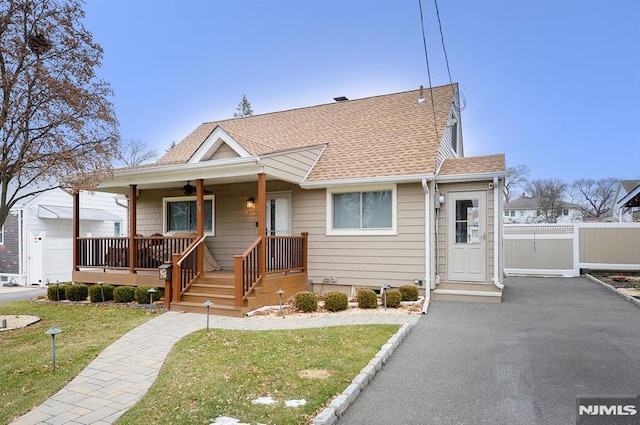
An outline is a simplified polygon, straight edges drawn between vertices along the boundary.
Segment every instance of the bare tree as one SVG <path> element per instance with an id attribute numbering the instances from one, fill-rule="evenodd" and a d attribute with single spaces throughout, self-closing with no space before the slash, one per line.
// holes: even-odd
<path id="1" fill-rule="evenodd" d="M 81 23 L 84 13 L 81 0 L 3 0 L 0 5 L 0 226 L 4 223 L 11 207 L 25 197 L 65 185 L 73 178 L 73 189 L 89 189 L 100 176 L 111 171 L 112 153 L 116 151 L 118 137 L 117 124 L 110 98 L 112 94 L 108 84 L 96 77 L 95 70 L 101 66 L 102 48 L 93 42 L 92 35 Z"/>
<path id="2" fill-rule="evenodd" d="M 525 165 L 521 164 L 513 167 L 508 167 L 506 171 L 506 175 L 504 185 L 504 193 L 506 202 L 510 202 L 513 191 L 517 188 L 523 189 L 527 182 L 530 169 Z"/>
<path id="3" fill-rule="evenodd" d="M 537 198 L 541 217 L 548 223 L 555 223 L 561 211 L 563 204 L 563 199 L 567 190 L 567 184 L 559 179 L 539 179 L 530 181 L 526 185 L 525 190 L 533 197 Z"/>
<path id="4" fill-rule="evenodd" d="M 239 103 L 236 109 L 236 111 L 233 115 L 237 118 L 240 117 L 251 116 L 253 115 L 253 111 L 249 102 L 244 94 L 242 99 Z"/>
<path id="5" fill-rule="evenodd" d="M 582 206 L 581 211 L 584 216 L 601 218 L 606 215 L 612 210 L 617 186 L 619 180 L 612 178 L 605 178 L 599 180 L 585 179 L 581 179 L 574 182 L 571 187 L 574 200 Z"/>
<path id="6" fill-rule="evenodd" d="M 140 139 L 124 139 L 120 141 L 120 147 L 116 154 L 116 157 L 120 163 L 124 166 L 130 167 L 140 165 L 158 157 L 158 152 L 152 149 Z"/>

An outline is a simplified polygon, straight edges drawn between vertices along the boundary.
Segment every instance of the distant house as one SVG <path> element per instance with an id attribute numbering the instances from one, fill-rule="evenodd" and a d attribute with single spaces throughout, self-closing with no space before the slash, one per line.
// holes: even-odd
<path id="1" fill-rule="evenodd" d="M 118 285 L 156 285 L 164 288 L 165 305 L 175 311 L 203 310 L 203 301 L 213 301 L 215 314 L 241 315 L 250 309 L 278 303 L 278 289 L 287 297 L 303 289 L 324 292 L 334 290 L 350 293 L 361 287 L 416 285 L 422 290 L 434 288 L 434 297 L 456 294 L 500 302 L 502 291 L 502 189 L 505 173 L 504 154 L 464 158 L 460 103 L 456 84 L 352 100 L 340 96 L 330 103 L 303 108 L 203 123 L 154 164 L 118 170 L 98 185 L 98 190 L 120 194 L 129 199 L 129 233 L 127 238 L 78 238 L 73 273 L 75 281 L 94 283 L 99 280 Z"/>
<path id="2" fill-rule="evenodd" d="M 12 208 L 4 225 L 0 230 L 0 284 L 13 282 L 20 285 L 38 285 L 45 286 L 47 282 L 63 282 L 72 280 L 72 237 L 73 197 L 61 188 L 41 193 Z M 126 233 L 127 205 L 124 197 L 116 198 L 113 194 L 97 193 L 91 194 L 83 192 L 80 196 L 84 205 L 79 211 L 79 232 L 86 237 L 122 236 Z"/>
<path id="3" fill-rule="evenodd" d="M 630 180 L 620 181 L 616 192 L 612 217 L 613 221 L 626 222 L 640 222 L 640 180 Z"/>
<path id="4" fill-rule="evenodd" d="M 514 223 L 523 224 L 549 222 L 564 223 L 581 222 L 583 218 L 579 205 L 562 201 L 554 211 L 545 211 L 538 197 L 529 197 L 524 194 L 520 197 L 510 202 L 505 202 L 503 209 L 503 223 Z"/>

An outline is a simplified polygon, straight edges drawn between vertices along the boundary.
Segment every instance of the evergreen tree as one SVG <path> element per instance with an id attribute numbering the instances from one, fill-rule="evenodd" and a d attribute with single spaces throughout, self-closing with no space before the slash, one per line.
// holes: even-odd
<path id="1" fill-rule="evenodd" d="M 241 101 L 238 105 L 236 109 L 236 112 L 233 114 L 235 118 L 242 117 L 251 116 L 253 115 L 253 111 L 249 102 L 246 97 L 246 95 L 243 95 L 243 97 Z"/>

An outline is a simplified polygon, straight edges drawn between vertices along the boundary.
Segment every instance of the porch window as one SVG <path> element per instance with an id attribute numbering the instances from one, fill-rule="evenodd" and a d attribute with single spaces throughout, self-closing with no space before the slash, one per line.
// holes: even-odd
<path id="1" fill-rule="evenodd" d="M 163 198 L 164 207 L 163 210 L 164 216 L 164 233 L 192 233 L 197 231 L 197 209 L 195 197 L 177 197 L 173 198 Z M 214 195 L 205 196 L 204 203 L 204 230 L 206 234 L 214 234 Z"/>
<path id="2" fill-rule="evenodd" d="M 395 187 L 386 187 L 356 191 L 334 190 L 328 190 L 327 234 L 336 235 L 381 234 L 396 234 L 396 192 Z"/>

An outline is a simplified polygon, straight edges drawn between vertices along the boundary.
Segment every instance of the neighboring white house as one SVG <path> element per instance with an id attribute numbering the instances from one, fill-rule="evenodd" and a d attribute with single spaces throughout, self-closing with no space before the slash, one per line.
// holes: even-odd
<path id="1" fill-rule="evenodd" d="M 44 286 L 48 283 L 71 281 L 72 271 L 72 196 L 61 188 L 41 193 L 12 208 L 4 226 L 0 230 L 0 283 L 14 282 L 21 285 L 39 285 Z M 80 210 L 80 235 L 89 237 L 120 236 L 127 233 L 127 200 L 113 194 L 81 192 L 83 206 Z"/>
<path id="2" fill-rule="evenodd" d="M 557 219 L 553 222 L 562 223 L 580 222 L 584 220 L 580 210 L 580 206 L 578 205 L 562 201 L 556 211 L 552 212 L 545 212 L 541 206 L 538 197 L 529 197 L 524 194 L 522 196 L 512 201 L 504 203 L 503 210 L 503 223 L 510 223 L 523 224 L 532 223 L 539 223 L 547 221 L 547 217 L 553 217 Z"/>
<path id="3" fill-rule="evenodd" d="M 635 204 L 632 199 L 640 190 L 640 180 L 636 179 L 637 180 L 628 180 L 620 181 L 614 198 L 615 200 L 612 215 L 612 220 L 620 222 L 640 222 L 640 206 L 630 206 Z"/>

